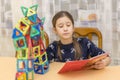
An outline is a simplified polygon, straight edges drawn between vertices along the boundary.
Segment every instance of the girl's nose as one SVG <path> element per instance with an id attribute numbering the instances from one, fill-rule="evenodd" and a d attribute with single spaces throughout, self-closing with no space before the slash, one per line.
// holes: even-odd
<path id="1" fill-rule="evenodd" d="M 65 27 L 64 25 L 64 29 L 65 31 L 68 30 L 66 25 Z"/>

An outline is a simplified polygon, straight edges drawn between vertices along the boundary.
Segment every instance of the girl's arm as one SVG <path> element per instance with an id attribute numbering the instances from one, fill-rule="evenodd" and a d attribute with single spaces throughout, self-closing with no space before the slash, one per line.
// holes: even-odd
<path id="1" fill-rule="evenodd" d="M 102 69 L 109 65 L 111 61 L 111 59 L 108 55 L 107 57 L 103 59 L 98 61 L 94 64 L 90 66 L 89 65 L 89 69 L 93 69 L 91 68 L 96 69 Z"/>

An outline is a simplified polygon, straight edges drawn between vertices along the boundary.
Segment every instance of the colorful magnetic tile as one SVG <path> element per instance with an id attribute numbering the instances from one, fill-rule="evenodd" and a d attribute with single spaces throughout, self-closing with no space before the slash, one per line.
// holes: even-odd
<path id="1" fill-rule="evenodd" d="M 16 80 L 26 80 L 26 73 L 24 72 L 17 72 L 16 75 Z"/>
<path id="2" fill-rule="evenodd" d="M 25 72 L 28 71 L 27 66 L 27 60 L 17 59 L 17 71 L 21 72 Z"/>
<path id="3" fill-rule="evenodd" d="M 49 68 L 49 66 L 48 61 L 46 62 L 45 63 L 41 65 L 37 64 L 34 64 L 34 72 L 38 74 L 43 74 L 47 72 Z"/>
<path id="4" fill-rule="evenodd" d="M 28 59 L 28 48 L 24 48 L 26 49 L 22 49 L 15 52 L 17 52 L 17 58 L 20 59 Z"/>
<path id="5" fill-rule="evenodd" d="M 29 25 L 33 25 L 34 23 L 29 20 L 28 17 L 23 17 L 25 18 L 22 18 L 24 22 L 25 22 Z"/>
<path id="6" fill-rule="evenodd" d="M 13 39 L 16 38 L 22 37 L 23 35 L 18 29 L 14 28 L 12 36 Z"/>
<path id="7" fill-rule="evenodd" d="M 35 57 L 37 58 L 34 58 L 34 64 L 40 64 L 40 60 L 39 57 Z"/>
<path id="8" fill-rule="evenodd" d="M 40 37 L 41 36 L 37 35 L 33 37 L 31 37 L 32 48 L 33 47 L 37 46 L 41 43 L 39 41 Z"/>
<path id="9" fill-rule="evenodd" d="M 31 49 L 29 49 L 28 55 L 28 59 L 33 59 L 34 57 L 34 55 L 32 51 L 32 47 Z"/>
<path id="10" fill-rule="evenodd" d="M 27 48 L 27 46 L 26 42 L 25 37 L 19 37 L 21 38 L 17 38 L 13 40 L 15 48 L 17 49 L 15 50 L 19 50 Z"/>
<path id="11" fill-rule="evenodd" d="M 27 8 L 23 6 L 22 5 L 21 9 L 24 16 L 26 17 L 28 12 L 28 8 Z"/>
<path id="12" fill-rule="evenodd" d="M 27 36 L 26 37 L 28 45 L 28 59 L 30 59 L 34 58 L 34 55 L 32 49 L 32 44 L 30 36 L 29 35 Z"/>
<path id="13" fill-rule="evenodd" d="M 43 64 L 48 61 L 48 60 L 46 52 L 45 53 L 41 55 L 34 58 L 34 64 L 42 65 Z"/>
<path id="14" fill-rule="evenodd" d="M 39 30 L 34 27 L 31 27 L 30 33 L 30 37 L 33 37 L 37 35 L 41 35 L 40 34 Z"/>
<path id="15" fill-rule="evenodd" d="M 40 55 L 40 46 L 35 46 L 34 48 L 33 46 L 33 50 L 34 58 L 41 56 Z"/>
<path id="16" fill-rule="evenodd" d="M 35 11 L 37 11 L 38 5 L 38 4 L 34 5 L 29 8 Z"/>
<path id="17" fill-rule="evenodd" d="M 45 47 L 43 42 L 41 38 L 39 41 L 40 41 L 40 54 L 42 55 L 45 51 Z"/>
<path id="18" fill-rule="evenodd" d="M 40 25 L 41 27 L 40 23 L 35 24 L 32 25 L 30 26 L 36 28 L 40 33 Z"/>
<path id="19" fill-rule="evenodd" d="M 31 16 L 35 14 L 37 14 L 36 11 L 33 10 L 29 8 L 27 13 L 27 17 Z"/>
<path id="20" fill-rule="evenodd" d="M 30 26 L 30 25 L 25 22 L 24 19 L 25 18 L 21 18 L 18 23 L 17 23 L 15 27 L 19 30 L 20 30 L 20 33 L 21 31 L 23 35 L 26 35 L 29 30 Z"/>
<path id="21" fill-rule="evenodd" d="M 27 80 L 34 80 L 34 70 L 32 70 L 26 73 L 27 75 Z"/>
<path id="22" fill-rule="evenodd" d="M 47 55 L 45 51 L 44 54 L 40 55 L 39 60 L 40 58 L 40 64 L 45 64 L 43 63 L 47 62 L 48 58 L 47 60 Z"/>
<path id="23" fill-rule="evenodd" d="M 30 71 L 34 69 L 33 66 L 34 68 L 34 59 L 28 59 L 27 62 L 27 67 L 28 71 Z"/>
<path id="24" fill-rule="evenodd" d="M 37 14 L 33 14 L 35 15 L 28 16 L 28 18 L 31 22 L 36 23 L 37 23 Z"/>
<path id="25" fill-rule="evenodd" d="M 37 23 L 41 23 L 39 24 L 43 25 L 42 22 L 39 18 L 38 16 L 37 18 Z"/>
<path id="26" fill-rule="evenodd" d="M 42 25 L 43 25 L 45 21 L 45 17 L 44 17 L 40 20 L 42 21 Z"/>

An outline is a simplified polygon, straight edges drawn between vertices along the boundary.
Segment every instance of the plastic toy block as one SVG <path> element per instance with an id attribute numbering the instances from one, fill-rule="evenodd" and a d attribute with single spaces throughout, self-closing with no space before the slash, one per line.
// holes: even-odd
<path id="1" fill-rule="evenodd" d="M 28 59 L 27 62 L 27 67 L 28 71 L 32 71 L 34 68 L 33 69 L 34 65 L 34 59 Z"/>
<path id="2" fill-rule="evenodd" d="M 33 37 L 31 37 L 32 48 L 33 47 L 37 46 L 41 43 L 39 41 L 40 37 L 41 36 L 37 35 Z"/>
<path id="3" fill-rule="evenodd" d="M 45 51 L 44 54 L 40 55 L 41 60 L 40 63 L 42 64 L 48 60 L 47 57 L 47 55 Z"/>
<path id="4" fill-rule="evenodd" d="M 21 8 L 23 15 L 26 17 L 32 14 L 35 14 L 37 10 L 38 6 L 39 5 L 34 5 L 29 8 L 27 8 L 23 6 Z M 32 10 L 29 10 L 30 9 Z"/>
<path id="5" fill-rule="evenodd" d="M 40 62 L 39 58 L 41 57 L 37 57 L 35 58 L 34 59 L 34 64 L 39 64 Z"/>
<path id="6" fill-rule="evenodd" d="M 16 75 L 16 79 L 14 80 L 27 80 L 26 77 L 26 73 L 24 72 L 17 72 Z"/>
<path id="7" fill-rule="evenodd" d="M 37 14 L 33 14 L 35 15 L 28 16 L 28 18 L 31 22 L 36 23 L 37 21 Z"/>
<path id="8" fill-rule="evenodd" d="M 33 59 L 34 58 L 34 54 L 32 50 L 32 44 L 31 40 L 30 35 L 27 35 L 26 38 L 28 46 L 28 59 Z"/>
<path id="9" fill-rule="evenodd" d="M 37 23 L 39 23 L 41 28 L 42 25 L 42 28 L 45 21 L 45 17 L 41 18 L 41 19 L 37 17 Z"/>
<path id="10" fill-rule="evenodd" d="M 45 63 L 41 65 L 37 64 L 34 64 L 34 72 L 38 74 L 43 74 L 47 72 L 48 71 L 48 67 L 49 67 L 48 61 L 46 62 Z"/>
<path id="11" fill-rule="evenodd" d="M 24 60 L 22 59 L 18 59 L 17 62 L 17 70 L 20 72 L 28 72 L 34 69 L 33 66 L 34 68 L 34 59 L 28 59 Z"/>
<path id="12" fill-rule="evenodd" d="M 40 20 L 42 21 L 42 25 L 43 25 L 45 21 L 45 17 L 44 17 Z"/>
<path id="13" fill-rule="evenodd" d="M 44 40 L 44 30 L 43 25 L 45 21 L 45 18 L 40 19 L 37 15 L 36 10 L 37 12 L 38 5 L 34 5 L 29 8 L 24 7 L 22 6 L 21 8 L 22 12 L 25 17 L 20 19 L 14 29 L 13 32 L 12 36 L 14 44 L 16 50 L 17 62 L 17 67 L 16 80 L 34 80 L 34 72 L 39 74 L 43 74 L 47 72 L 49 67 L 46 51 L 44 45 L 45 41 Z"/>
<path id="14" fill-rule="evenodd" d="M 45 63 L 48 59 L 47 58 L 47 54 L 46 53 L 41 55 L 40 56 L 38 60 L 40 60 L 38 62 L 40 63 L 35 62 L 35 64 L 37 64 L 41 65 Z"/>
<path id="15" fill-rule="evenodd" d="M 27 60 L 17 59 L 17 71 L 20 72 L 24 72 L 28 71 L 27 66 Z"/>
<path id="16" fill-rule="evenodd" d="M 28 10 L 28 8 L 27 8 L 23 6 L 22 5 L 21 9 L 24 16 L 27 16 Z"/>
<path id="17" fill-rule="evenodd" d="M 33 48 L 28 46 L 28 59 L 33 59 L 34 58 L 34 54 L 32 50 L 32 49 Z"/>
<path id="18" fill-rule="evenodd" d="M 29 30 L 30 26 L 30 25 L 25 22 L 24 19 L 25 18 L 21 18 L 15 27 L 19 30 L 20 30 L 20 32 L 24 35 L 26 35 Z"/>
<path id="19" fill-rule="evenodd" d="M 34 5 L 29 8 L 35 11 L 37 11 L 38 5 L 38 4 Z"/>
<path id="20" fill-rule="evenodd" d="M 32 51 L 32 48 L 29 48 L 28 53 L 28 59 L 33 59 L 34 57 L 34 55 Z"/>
<path id="21" fill-rule="evenodd" d="M 30 33 L 30 37 L 37 36 L 35 35 L 40 35 L 40 34 L 39 30 L 34 27 L 31 27 Z"/>
<path id="22" fill-rule="evenodd" d="M 23 35 L 18 29 L 14 28 L 12 36 L 13 39 L 18 38 L 23 36 Z"/>
<path id="23" fill-rule="evenodd" d="M 17 49 L 15 50 L 19 50 L 27 48 L 27 44 L 25 38 L 26 37 L 20 37 L 18 38 L 17 38 L 13 40 L 15 48 Z"/>
<path id="24" fill-rule="evenodd" d="M 41 23 L 39 24 L 43 25 L 42 22 L 39 18 L 38 16 L 37 18 L 37 23 Z"/>
<path id="25" fill-rule="evenodd" d="M 22 49 L 15 52 L 17 52 L 17 59 L 28 59 L 28 48 L 24 48 L 26 49 Z"/>
<path id="26" fill-rule="evenodd" d="M 31 16 L 35 14 L 37 14 L 35 10 L 34 12 L 34 10 L 29 8 L 27 13 L 27 17 Z"/>
<path id="27" fill-rule="evenodd" d="M 41 24 L 39 23 L 37 23 L 30 26 L 36 28 L 40 33 L 40 28 Z"/>
<path id="28" fill-rule="evenodd" d="M 25 22 L 29 25 L 33 25 L 34 23 L 27 18 L 29 17 L 25 17 L 23 18 L 22 18 L 24 22 Z"/>
<path id="29" fill-rule="evenodd" d="M 43 43 L 42 39 L 39 40 L 40 44 L 40 54 L 42 55 L 45 51 L 44 43 Z"/>
<path id="30" fill-rule="evenodd" d="M 34 70 L 30 70 L 32 71 L 26 72 L 27 76 L 27 80 L 34 80 Z"/>
<path id="31" fill-rule="evenodd" d="M 40 46 L 37 46 L 33 47 L 34 58 L 39 57 L 40 57 Z"/>
<path id="32" fill-rule="evenodd" d="M 46 52 L 43 54 L 39 56 L 41 57 L 36 57 L 34 61 L 34 65 L 35 64 L 41 65 L 48 61 Z"/>

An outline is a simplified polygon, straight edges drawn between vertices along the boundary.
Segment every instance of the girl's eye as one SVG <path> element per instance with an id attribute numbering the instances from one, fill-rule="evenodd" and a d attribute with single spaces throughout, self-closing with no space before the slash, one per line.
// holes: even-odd
<path id="1" fill-rule="evenodd" d="M 70 25 L 66 25 L 69 27 L 70 27 Z"/>
<path id="2" fill-rule="evenodd" d="M 64 26 L 59 26 L 57 27 L 62 28 Z"/>
<path id="3" fill-rule="evenodd" d="M 59 27 L 57 28 L 62 28 L 64 25 L 61 23 L 57 25 Z"/>
<path id="4" fill-rule="evenodd" d="M 67 25 L 68 27 L 72 25 L 68 22 L 66 25 Z"/>

